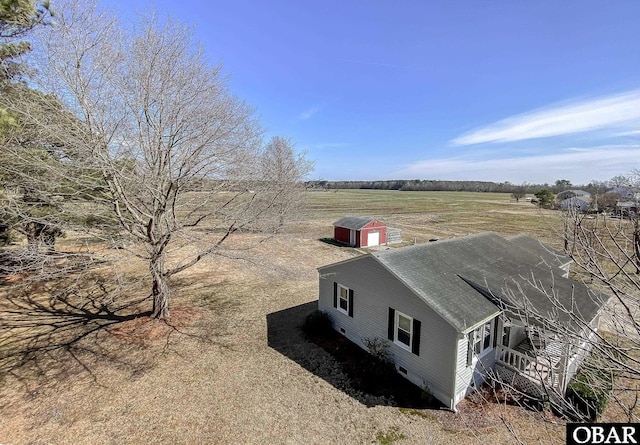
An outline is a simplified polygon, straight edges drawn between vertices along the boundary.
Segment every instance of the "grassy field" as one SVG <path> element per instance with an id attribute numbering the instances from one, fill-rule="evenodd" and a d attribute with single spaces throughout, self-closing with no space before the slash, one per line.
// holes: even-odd
<path id="1" fill-rule="evenodd" d="M 484 402 L 478 397 L 460 403 L 460 413 L 397 406 L 394 401 L 356 391 L 334 357 L 302 337 L 299 328 L 305 315 L 313 310 L 317 294 L 319 266 L 359 255 L 354 249 L 333 246 L 319 240 L 332 235 L 332 222 L 346 214 L 372 216 L 402 230 L 405 243 L 422 242 L 434 237 L 446 238 L 489 230 L 505 235 L 528 233 L 553 243 L 558 223 L 552 212 L 542 212 L 526 201 L 518 203 L 505 194 L 374 191 L 310 192 L 309 206 L 302 220 L 290 222 L 285 233 L 275 236 L 239 260 L 214 256 L 175 278 L 171 303 L 172 317 L 168 324 L 135 316 L 151 307 L 144 299 L 149 289 L 145 265 L 114 249 L 101 252 L 114 266 L 98 268 L 88 275 L 27 290 L 16 282 L 0 284 L 0 443 L 15 444 L 175 443 L 256 444 L 343 444 L 396 443 L 405 444 L 514 443 L 514 434 L 524 443 L 564 443 L 564 424 L 556 418 L 517 407 Z M 75 239 L 63 239 L 62 249 L 72 249 Z"/>
<path id="2" fill-rule="evenodd" d="M 543 210 L 524 200 L 517 202 L 508 194 L 498 193 L 444 192 L 415 192 L 368 190 L 339 190 L 323 192 L 313 192 L 309 194 L 309 207 L 306 219 L 318 230 L 323 230 L 327 236 L 331 236 L 331 223 L 346 214 L 376 217 L 390 226 L 400 228 L 406 241 L 424 242 L 431 238 L 447 238 L 485 231 L 493 231 L 505 235 L 525 233 L 554 243 L 560 222 L 555 213 Z"/>

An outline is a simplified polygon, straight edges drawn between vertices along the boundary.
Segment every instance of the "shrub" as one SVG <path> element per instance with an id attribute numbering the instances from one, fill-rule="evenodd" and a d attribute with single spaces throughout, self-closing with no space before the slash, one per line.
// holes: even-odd
<path id="1" fill-rule="evenodd" d="M 389 343 L 385 340 L 378 338 L 364 338 L 363 342 L 367 349 L 369 353 L 374 357 L 380 360 L 389 361 L 388 356 Z"/>
<path id="2" fill-rule="evenodd" d="M 579 414 L 592 421 L 602 414 L 608 403 L 612 386 L 612 378 L 602 373 L 595 377 L 586 375 L 588 373 L 580 373 L 571 381 L 568 387 L 566 396 L 577 412 Z"/>
<path id="3" fill-rule="evenodd" d="M 618 360 L 625 360 L 617 350 L 610 350 L 606 352 L 600 351 L 594 351 L 588 357 L 580 370 L 569 383 L 566 393 L 566 399 L 572 404 L 575 411 L 574 415 L 580 420 L 586 419 L 590 420 L 594 420 L 602 414 L 607 405 L 611 395 L 614 381 L 616 374 L 606 370 L 611 369 L 610 361 L 613 357 Z"/>
<path id="4" fill-rule="evenodd" d="M 308 338 L 312 338 L 327 334 L 327 333 L 331 332 L 332 327 L 332 323 L 327 313 L 319 310 L 316 310 L 307 315 L 302 326 L 302 331 Z"/>

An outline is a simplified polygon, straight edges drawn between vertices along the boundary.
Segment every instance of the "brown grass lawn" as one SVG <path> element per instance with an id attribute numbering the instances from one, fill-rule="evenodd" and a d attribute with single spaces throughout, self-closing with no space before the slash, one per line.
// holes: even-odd
<path id="1" fill-rule="evenodd" d="M 174 283 L 169 324 L 136 316 L 151 308 L 144 300 L 148 287 L 144 264 L 122 256 L 122 251 L 106 251 L 116 266 L 97 268 L 91 274 L 24 293 L 19 283 L 5 283 L 0 290 L 0 444 L 126 444 L 147 443 L 170 444 L 345 444 L 396 443 L 406 444 L 513 443 L 518 439 L 526 443 L 564 443 L 564 424 L 556 418 L 517 407 L 484 402 L 478 396 L 460 404 L 460 413 L 395 406 L 394 401 L 361 393 L 354 389 L 334 358 L 318 346 L 304 340 L 298 328 L 317 298 L 317 267 L 359 254 L 352 249 L 333 246 L 318 240 L 331 235 L 333 221 L 344 214 L 371 215 L 403 230 L 405 240 L 421 242 L 433 237 L 445 238 L 488 230 L 507 235 L 523 232 L 553 240 L 556 219 L 525 202 L 515 203 L 508 195 L 455 193 L 342 191 L 310 193 L 310 206 L 304 220 L 260 246 L 243 261 L 214 256 L 179 276 Z M 119 291 L 111 284 L 115 275 L 123 286 Z M 74 241 L 70 237 L 61 248 L 70 248 Z"/>

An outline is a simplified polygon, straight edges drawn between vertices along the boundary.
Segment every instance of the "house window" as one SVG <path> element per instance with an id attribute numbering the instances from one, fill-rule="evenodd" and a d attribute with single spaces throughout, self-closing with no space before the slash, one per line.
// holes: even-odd
<path id="1" fill-rule="evenodd" d="M 495 346 L 494 329 L 495 319 L 494 319 L 478 327 L 473 331 L 468 334 L 468 347 L 467 362 L 469 366 L 474 362 L 476 358 L 486 351 L 490 350 Z"/>
<path id="2" fill-rule="evenodd" d="M 349 306 L 349 289 L 341 285 L 338 285 L 339 290 L 338 299 L 338 309 L 342 312 L 346 314 L 348 314 Z"/>
<path id="3" fill-rule="evenodd" d="M 334 282 L 334 286 L 333 305 L 338 311 L 343 313 L 353 318 L 354 293 L 353 289 L 350 289 L 347 287 L 338 283 Z"/>
<path id="4" fill-rule="evenodd" d="M 394 308 L 388 307 L 388 339 L 404 349 L 416 355 L 420 355 L 421 322 L 416 319 L 397 311 Z"/>
<path id="5" fill-rule="evenodd" d="M 413 322 L 412 318 L 403 314 L 396 310 L 396 333 L 395 342 L 404 347 L 410 350 L 411 346 L 412 328 Z"/>

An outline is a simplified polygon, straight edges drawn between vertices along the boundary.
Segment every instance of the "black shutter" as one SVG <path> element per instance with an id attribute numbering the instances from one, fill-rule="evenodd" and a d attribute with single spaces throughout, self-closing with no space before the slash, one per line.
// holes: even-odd
<path id="1" fill-rule="evenodd" d="M 420 346 L 421 321 L 417 320 L 418 319 L 413 319 L 412 345 L 412 353 L 419 356 Z"/>
<path id="2" fill-rule="evenodd" d="M 336 308 L 338 307 L 337 297 L 338 291 L 338 286 L 337 282 L 334 282 L 333 285 L 333 307 Z"/>
<path id="3" fill-rule="evenodd" d="M 353 289 L 349 289 L 348 314 L 351 317 L 353 317 L 353 309 L 354 297 L 354 293 Z"/>
<path id="4" fill-rule="evenodd" d="M 493 320 L 494 326 L 493 338 L 493 342 L 492 346 L 494 349 L 497 345 L 498 329 L 499 322 L 499 318 L 497 318 Z"/>
<path id="5" fill-rule="evenodd" d="M 468 339 L 467 363 L 467 366 L 470 366 L 472 364 L 473 356 L 473 346 L 474 330 L 467 335 Z"/>
<path id="6" fill-rule="evenodd" d="M 395 325 L 394 327 L 395 319 L 395 311 L 393 308 L 389 307 L 388 318 L 388 339 L 392 341 L 394 341 L 395 337 Z"/>

